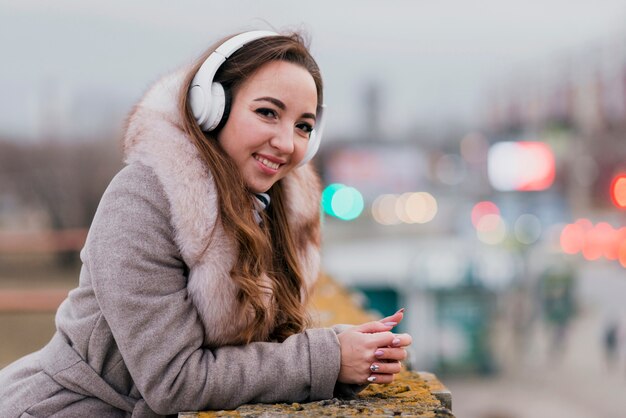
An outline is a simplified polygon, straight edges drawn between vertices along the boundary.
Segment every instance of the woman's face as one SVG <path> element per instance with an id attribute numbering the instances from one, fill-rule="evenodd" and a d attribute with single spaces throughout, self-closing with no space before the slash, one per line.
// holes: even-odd
<path id="1" fill-rule="evenodd" d="M 240 85 L 233 97 L 230 114 L 226 123 L 217 136 L 220 145 L 235 162 L 241 173 L 248 188 L 255 193 L 267 191 L 273 184 L 291 171 L 303 158 L 306 151 L 310 132 L 314 125 L 317 105 L 317 93 L 314 80 L 307 70 L 300 66 L 284 61 L 272 61 L 262 66 Z"/>

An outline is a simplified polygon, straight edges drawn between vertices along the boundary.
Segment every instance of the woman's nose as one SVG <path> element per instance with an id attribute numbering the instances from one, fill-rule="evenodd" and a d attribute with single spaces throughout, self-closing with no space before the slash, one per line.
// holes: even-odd
<path id="1" fill-rule="evenodd" d="M 282 153 L 287 154 L 293 153 L 294 149 L 294 132 L 292 127 L 286 126 L 287 127 L 282 127 L 276 131 L 270 141 L 270 145 L 277 149 Z"/>

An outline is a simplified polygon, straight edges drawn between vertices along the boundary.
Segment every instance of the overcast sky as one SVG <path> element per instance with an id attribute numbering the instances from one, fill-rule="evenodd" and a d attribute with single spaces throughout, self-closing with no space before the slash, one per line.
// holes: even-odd
<path id="1" fill-rule="evenodd" d="M 54 98 L 74 111 L 78 102 L 82 107 L 98 109 L 97 103 L 114 103 L 123 113 L 139 98 L 148 85 L 162 74 L 192 59 L 217 38 L 236 31 L 273 26 L 278 29 L 301 28 L 310 33 L 312 50 L 322 69 L 326 85 L 325 96 L 329 111 L 328 136 L 356 136 L 364 132 L 363 87 L 371 83 L 380 84 L 382 94 L 380 118 L 386 131 L 400 136 L 416 126 L 444 126 L 455 121 L 475 122 L 486 102 L 485 95 L 493 85 L 546 66 L 556 65 L 561 57 L 571 55 L 582 56 L 608 40 L 626 37 L 626 3 L 622 0 L 568 0 L 514 1 L 508 0 L 446 1 L 397 0 L 389 1 L 352 0 L 280 1 L 191 1 L 140 0 L 74 1 L 0 0 L 0 134 L 34 135 L 42 124 L 40 97 L 46 97 L 49 85 L 56 86 Z"/>

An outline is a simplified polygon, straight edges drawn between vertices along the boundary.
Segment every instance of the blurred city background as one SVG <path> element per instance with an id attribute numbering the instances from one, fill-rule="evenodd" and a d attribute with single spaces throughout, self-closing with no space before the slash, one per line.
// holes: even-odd
<path id="1" fill-rule="evenodd" d="M 80 265 L 78 254 L 103 190 L 122 164 L 119 138 L 125 115 L 158 76 L 189 62 L 218 37 L 237 31 L 259 28 L 306 30 L 325 78 L 328 121 L 324 141 L 316 161 L 323 179 L 324 271 L 353 292 L 355 300 L 368 310 L 384 316 L 404 306 L 408 313 L 400 328 L 414 335 L 409 361 L 414 370 L 434 371 L 452 392 L 455 415 L 468 418 L 583 417 L 616 418 L 626 416 L 626 78 L 626 4 L 618 0 L 532 2 L 480 0 L 474 2 L 368 1 L 319 1 L 295 6 L 289 1 L 239 2 L 163 1 L 53 2 L 0 0 L 0 340 L 0 367 L 44 345 L 54 331 L 54 308 L 77 282 Z"/>

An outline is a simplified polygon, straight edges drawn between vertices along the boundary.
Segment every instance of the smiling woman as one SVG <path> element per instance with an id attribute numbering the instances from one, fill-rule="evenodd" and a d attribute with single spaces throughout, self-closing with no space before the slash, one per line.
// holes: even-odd
<path id="1" fill-rule="evenodd" d="M 57 333 L 43 349 L 19 360 L 0 371 L 0 414 L 4 417 L 31 416 L 161 416 L 184 410 L 226 409 L 250 402 L 301 402 L 353 394 L 369 383 L 390 383 L 399 371 L 412 337 L 390 332 L 404 316 L 402 311 L 380 321 L 332 328 L 310 328 L 306 308 L 308 295 L 319 274 L 320 218 L 320 181 L 309 162 L 321 141 L 323 99 L 321 74 L 300 35 L 255 31 L 228 37 L 210 48 L 195 64 L 163 78 L 151 88 L 130 115 L 124 139 L 127 166 L 112 180 L 100 203 L 81 254 L 82 267 L 79 287 L 71 291 L 56 313 Z"/>

